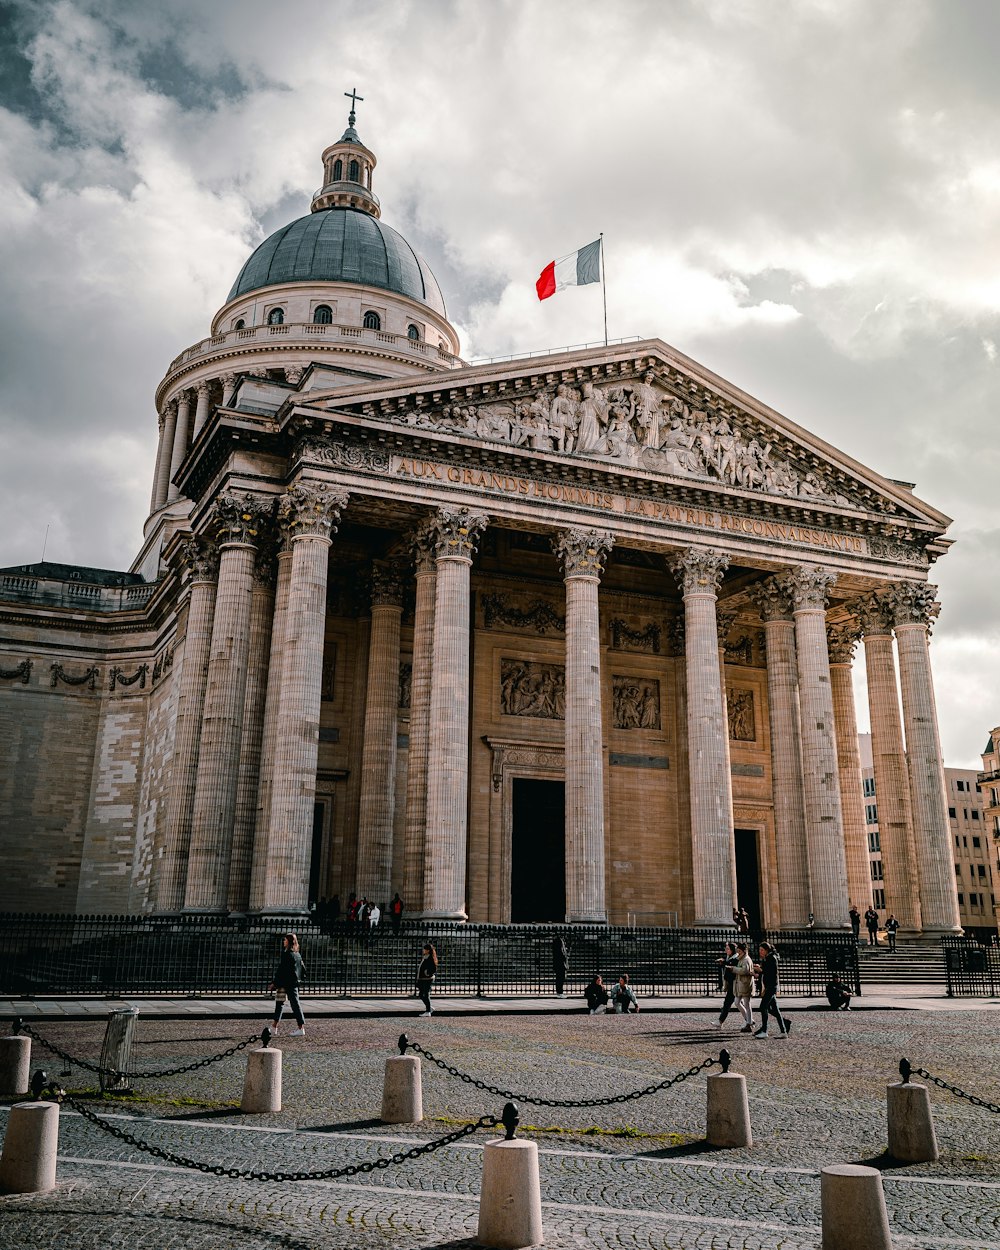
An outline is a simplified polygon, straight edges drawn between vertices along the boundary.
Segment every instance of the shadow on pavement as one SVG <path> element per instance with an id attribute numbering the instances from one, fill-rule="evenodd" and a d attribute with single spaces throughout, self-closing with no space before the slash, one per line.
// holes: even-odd
<path id="1" fill-rule="evenodd" d="M 0 1219 L 7 1216 L 26 1223 L 30 1220 L 38 1234 L 37 1222 L 43 1225 L 47 1219 L 65 1221 L 67 1215 L 72 1215 L 75 1220 L 113 1220 L 118 1227 L 125 1220 L 147 1225 L 185 1226 L 189 1231 L 188 1236 L 199 1234 L 211 1240 L 188 1241 L 180 1226 L 172 1232 L 163 1231 L 164 1242 L 168 1236 L 170 1245 L 178 1244 L 173 1238 L 185 1238 L 185 1244 L 208 1248 L 219 1243 L 215 1240 L 221 1235 L 233 1236 L 238 1234 L 239 1244 L 247 1250 L 262 1250 L 266 1247 L 280 1247 L 284 1250 L 316 1250 L 316 1246 L 286 1232 L 272 1232 L 239 1222 L 157 1212 L 143 1213 L 132 1211 L 107 1212 L 69 1205 L 47 1210 L 19 1208 L 15 1211 L 0 1211 Z M 43 1243 L 35 1241 L 35 1245 L 47 1244 L 56 1246 L 64 1243 L 56 1242 Z"/>
<path id="2" fill-rule="evenodd" d="M 713 1146 L 703 1139 L 698 1141 L 647 1151 L 635 1152 L 636 1157 L 665 1160 L 718 1153 L 728 1148 Z"/>
<path id="3" fill-rule="evenodd" d="M 309 1126 L 308 1131 L 315 1133 L 330 1133 L 347 1132 L 380 1127 L 389 1128 L 394 1127 L 385 1125 L 381 1119 L 375 1118 L 368 1118 L 353 1121 L 324 1125 Z"/>
<path id="4" fill-rule="evenodd" d="M 853 1165 L 870 1167 L 882 1171 L 889 1171 L 897 1169 L 904 1169 L 912 1165 L 904 1161 L 900 1161 L 884 1151 L 878 1155 L 867 1158 L 852 1160 Z"/>

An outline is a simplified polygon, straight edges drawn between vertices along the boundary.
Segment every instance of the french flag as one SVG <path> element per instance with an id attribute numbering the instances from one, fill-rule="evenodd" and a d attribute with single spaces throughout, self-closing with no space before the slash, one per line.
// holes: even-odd
<path id="1" fill-rule="evenodd" d="M 539 300 L 547 299 L 558 291 L 568 287 L 595 283 L 601 281 L 601 240 L 599 239 L 576 251 L 547 265 L 536 282 L 536 289 Z"/>

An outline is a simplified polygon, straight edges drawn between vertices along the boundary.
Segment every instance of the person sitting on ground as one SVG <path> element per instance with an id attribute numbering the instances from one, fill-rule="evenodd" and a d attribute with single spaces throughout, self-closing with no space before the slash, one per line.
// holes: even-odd
<path id="1" fill-rule="evenodd" d="M 629 983 L 629 975 L 622 973 L 612 995 L 612 1000 L 616 1013 L 625 1014 L 639 1011 L 639 1006 L 635 995 Z"/>
<path id="2" fill-rule="evenodd" d="M 601 974 L 595 974 L 594 978 L 586 988 L 584 994 L 590 1014 L 596 1014 L 608 1005 L 609 999 L 608 991 L 603 982 Z"/>
<path id="3" fill-rule="evenodd" d="M 826 993 L 831 1009 L 836 1010 L 851 1010 L 850 1006 L 852 995 L 842 980 L 839 973 L 834 972 L 826 988 Z"/>

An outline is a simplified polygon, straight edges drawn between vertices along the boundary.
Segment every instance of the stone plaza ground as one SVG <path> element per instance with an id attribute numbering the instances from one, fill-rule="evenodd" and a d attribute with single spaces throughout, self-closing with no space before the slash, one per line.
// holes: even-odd
<path id="1" fill-rule="evenodd" d="M 996 1005 L 931 1003 L 926 1010 L 865 1009 L 833 1014 L 804 999 L 790 1004 L 791 1037 L 757 1041 L 739 1034 L 736 1016 L 719 1032 L 710 1003 L 625 1017 L 579 1015 L 555 1000 L 535 1014 L 513 1013 L 502 1003 L 479 1015 L 442 1002 L 433 1019 L 418 1019 L 409 1004 L 371 1004 L 377 1015 L 361 1015 L 358 1005 L 307 1002 L 307 1037 L 283 1037 L 284 1110 L 273 1116 L 240 1116 L 244 1055 L 170 1078 L 135 1080 L 140 1100 L 89 1102 L 108 1122 L 173 1154 L 244 1171 L 316 1171 L 369 1160 L 437 1138 L 485 1114 L 499 1115 L 503 1102 L 423 1062 L 424 1124 L 388 1127 L 378 1123 L 383 1067 L 401 1029 L 432 1053 L 489 1084 L 551 1099 L 576 1099 L 628 1092 L 687 1069 L 727 1047 L 747 1081 L 755 1145 L 750 1149 L 714 1150 L 705 1144 L 705 1074 L 699 1074 L 662 1093 L 607 1107 L 573 1110 L 521 1105 L 522 1134 L 538 1142 L 546 1244 L 550 1247 L 665 1247 L 681 1250 L 817 1250 L 821 1242 L 819 1168 L 834 1162 L 865 1162 L 881 1168 L 896 1250 L 995 1250 L 1000 1243 L 1000 1116 L 932 1087 L 931 1097 L 941 1155 L 937 1163 L 896 1167 L 886 1158 L 886 1085 L 896 1078 L 900 1057 L 992 1103 L 1000 1101 Z M 337 1182 L 253 1181 L 207 1175 L 141 1153 L 64 1107 L 61 1115 L 57 1188 L 48 1194 L 0 1197 L 0 1248 L 76 1250 L 183 1250 L 465 1247 L 475 1243 L 483 1146 L 494 1130 L 386 1170 Z M 133 1063 L 139 1071 L 178 1066 L 241 1042 L 265 1020 L 266 1002 L 257 1016 L 212 1015 L 193 1002 L 185 1019 L 141 1014 Z M 97 1061 L 104 1033 L 104 1019 L 74 1020 L 25 1012 L 39 1034 L 74 1055 Z M 34 1043 L 32 1060 L 74 1092 L 94 1088 L 94 1076 L 54 1058 Z"/>

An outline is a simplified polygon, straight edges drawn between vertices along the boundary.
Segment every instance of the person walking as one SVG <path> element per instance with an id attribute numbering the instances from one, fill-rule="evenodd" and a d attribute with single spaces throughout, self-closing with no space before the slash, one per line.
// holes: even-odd
<path id="1" fill-rule="evenodd" d="M 438 957 L 434 946 L 430 943 L 426 943 L 422 949 L 422 958 L 417 972 L 416 983 L 417 992 L 423 1003 L 425 1010 L 420 1014 L 424 1016 L 432 1016 L 432 1011 L 430 997 L 430 989 L 435 979 L 438 966 Z"/>
<path id="2" fill-rule="evenodd" d="M 859 941 L 861 918 L 861 914 L 856 904 L 852 902 L 849 911 L 849 915 L 852 933 L 856 945 Z"/>
<path id="3" fill-rule="evenodd" d="M 601 974 L 595 974 L 594 978 L 584 991 L 584 996 L 587 1003 L 589 1014 L 596 1014 L 608 1005 L 609 999 L 608 991 L 603 982 Z"/>
<path id="4" fill-rule="evenodd" d="M 556 996 L 564 998 L 565 983 L 568 967 L 568 960 L 569 954 L 564 937 L 560 934 L 555 934 L 552 939 L 553 964 Z"/>
<path id="5" fill-rule="evenodd" d="M 282 939 L 282 949 L 279 962 L 269 987 L 275 994 L 272 1034 L 278 1035 L 281 1018 L 286 999 L 291 1009 L 298 1026 L 289 1036 L 305 1036 L 304 1017 L 298 997 L 298 989 L 306 977 L 297 937 L 294 933 L 286 933 Z"/>
<path id="6" fill-rule="evenodd" d="M 640 1009 L 635 995 L 629 983 L 629 975 L 622 973 L 612 995 L 612 1000 L 616 1014 L 627 1014 L 633 1011 L 637 1014 Z"/>
<path id="7" fill-rule="evenodd" d="M 741 1033 L 753 1033 L 753 1011 L 751 998 L 754 979 L 754 967 L 746 942 L 737 942 L 736 947 L 736 961 L 734 965 L 734 988 L 737 1007 L 744 1022 Z"/>
<path id="8" fill-rule="evenodd" d="M 390 917 L 393 936 L 399 936 L 401 925 L 404 907 L 398 891 L 394 895 L 390 905 Z"/>
<path id="9" fill-rule="evenodd" d="M 727 941 L 724 948 L 724 955 L 715 962 L 721 966 L 724 994 L 724 998 L 718 1022 L 718 1028 L 722 1028 L 735 1000 L 735 966 L 737 959 L 737 952 L 735 943 Z"/>
<path id="10" fill-rule="evenodd" d="M 887 918 L 885 926 L 888 942 L 888 949 L 890 953 L 896 953 L 896 939 L 899 923 L 891 912 Z"/>
<path id="11" fill-rule="evenodd" d="M 865 914 L 865 919 L 868 936 L 868 946 L 879 946 L 878 935 L 878 929 L 879 923 L 878 912 L 870 905 Z"/>
<path id="12" fill-rule="evenodd" d="M 774 948 L 770 943 L 762 942 L 759 947 L 762 994 L 760 1004 L 760 1027 L 754 1035 L 755 1038 L 764 1039 L 768 1038 L 768 1015 L 773 1014 L 778 1023 L 781 1036 L 787 1037 L 789 1030 L 789 1023 L 784 1020 L 780 1012 L 776 999 L 779 978 L 778 971 L 778 959 Z"/>

